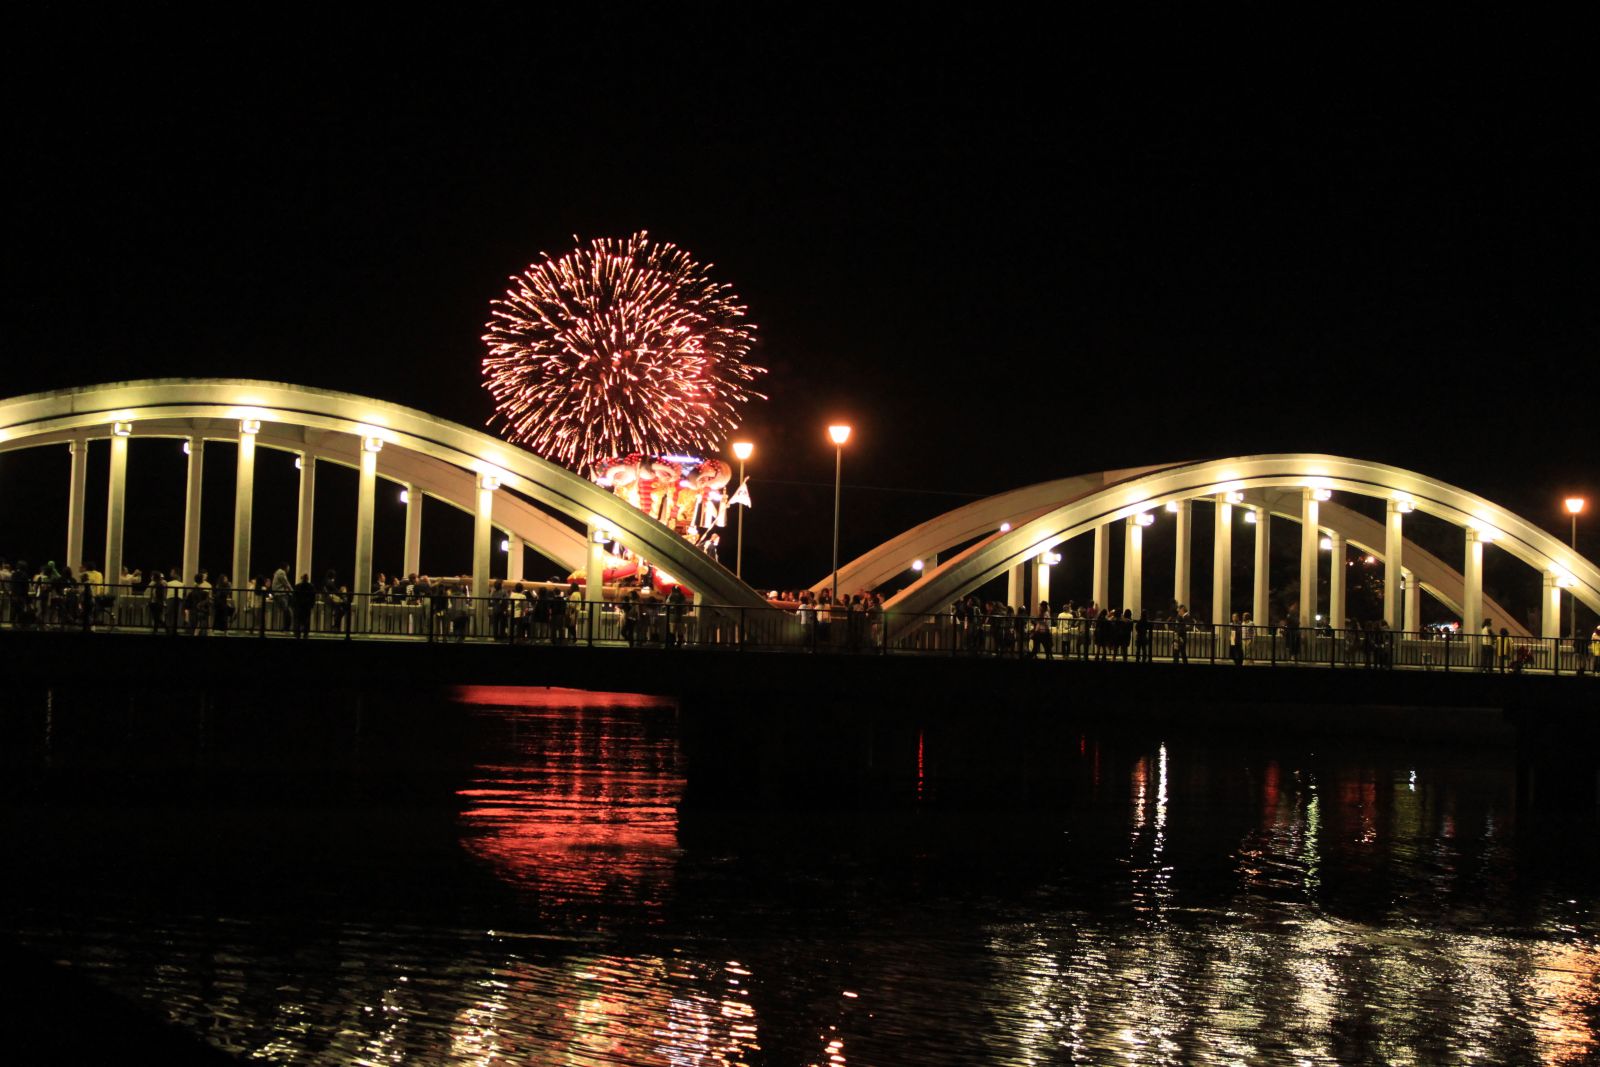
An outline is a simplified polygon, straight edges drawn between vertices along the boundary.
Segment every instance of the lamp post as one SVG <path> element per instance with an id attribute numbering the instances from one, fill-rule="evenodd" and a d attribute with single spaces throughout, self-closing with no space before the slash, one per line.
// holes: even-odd
<path id="1" fill-rule="evenodd" d="M 832 599 L 836 604 L 838 600 L 838 554 L 840 519 L 840 502 L 842 482 L 842 448 L 851 435 L 851 426 L 844 424 L 833 424 L 828 427 L 828 435 L 836 447 L 836 474 L 832 566 Z"/>
<path id="2" fill-rule="evenodd" d="M 1576 556 L 1577 550 L 1576 544 L 1578 515 L 1583 511 L 1586 503 L 1585 499 L 1581 497 L 1568 497 L 1564 502 L 1566 509 L 1571 516 L 1571 539 L 1570 546 Z M 1577 635 L 1578 600 L 1574 592 L 1572 599 L 1572 620 L 1570 637 L 1575 640 Z"/>
<path id="3" fill-rule="evenodd" d="M 745 462 L 752 456 L 754 449 L 753 443 L 745 441 L 738 441 L 731 445 L 732 453 L 739 462 L 739 480 L 742 488 L 745 475 Z M 742 578 L 742 537 L 743 519 L 745 508 L 741 505 L 737 518 L 736 563 L 736 577 Z"/>

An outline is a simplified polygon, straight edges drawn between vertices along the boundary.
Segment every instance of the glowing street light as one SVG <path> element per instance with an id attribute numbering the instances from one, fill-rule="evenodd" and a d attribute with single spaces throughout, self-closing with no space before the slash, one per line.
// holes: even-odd
<path id="1" fill-rule="evenodd" d="M 753 455 L 754 447 L 753 442 L 743 441 L 732 442 L 731 449 L 732 453 L 739 463 L 739 484 L 743 486 L 745 475 L 745 462 Z M 748 509 L 741 506 L 738 511 L 737 522 L 736 563 L 735 576 L 742 578 L 742 533 L 744 512 Z"/>
<path id="2" fill-rule="evenodd" d="M 832 599 L 836 604 L 838 600 L 838 552 L 840 521 L 840 503 L 842 483 L 842 448 L 851 435 L 851 427 L 846 424 L 833 424 L 828 426 L 828 434 L 836 448 L 836 474 L 832 566 Z"/>
<path id="3" fill-rule="evenodd" d="M 1576 555 L 1577 522 L 1578 516 L 1584 509 L 1586 502 L 1583 497 L 1567 497 L 1564 502 L 1565 508 L 1571 516 L 1571 540 L 1570 544 L 1574 554 Z M 1578 602 L 1575 594 L 1572 598 L 1572 625 L 1570 637 L 1576 640 L 1577 628 Z"/>

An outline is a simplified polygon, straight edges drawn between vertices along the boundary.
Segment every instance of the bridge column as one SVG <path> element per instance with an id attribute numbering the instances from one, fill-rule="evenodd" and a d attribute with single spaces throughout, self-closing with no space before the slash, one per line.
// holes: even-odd
<path id="1" fill-rule="evenodd" d="M 508 532 L 508 540 L 507 583 L 514 583 L 522 581 L 524 577 L 524 543 L 521 538 Z"/>
<path id="2" fill-rule="evenodd" d="M 1256 521 L 1254 548 L 1254 563 L 1252 609 L 1253 620 L 1259 625 L 1268 625 L 1270 586 L 1270 513 L 1266 507 L 1255 509 Z"/>
<path id="3" fill-rule="evenodd" d="M 240 419 L 235 495 L 232 569 L 234 589 L 242 591 L 249 587 L 250 577 L 251 533 L 253 514 L 253 482 L 256 436 L 261 426 L 258 419 Z"/>
<path id="4" fill-rule="evenodd" d="M 1050 598 L 1050 575 L 1051 567 L 1047 560 L 1050 554 L 1048 550 L 1039 555 L 1035 560 L 1033 585 L 1034 593 L 1034 601 L 1033 610 L 1037 611 L 1037 602 L 1048 602 Z"/>
<path id="5" fill-rule="evenodd" d="M 403 558 L 403 571 L 406 576 L 420 573 L 420 549 L 422 529 L 423 492 L 414 485 L 407 484 L 404 489 L 406 507 Z"/>
<path id="6" fill-rule="evenodd" d="M 1421 626 L 1420 615 L 1422 586 L 1413 571 L 1402 570 L 1405 587 L 1403 626 L 1404 631 L 1410 633 L 1419 631 Z"/>
<path id="7" fill-rule="evenodd" d="M 1386 507 L 1385 548 L 1384 556 L 1385 564 L 1383 619 L 1392 630 L 1398 628 L 1402 620 L 1398 616 L 1401 591 L 1401 576 L 1403 568 L 1403 518 L 1402 501 L 1389 500 Z"/>
<path id="8" fill-rule="evenodd" d="M 500 486 L 499 476 L 491 474 L 480 474 L 478 480 L 477 504 L 474 531 L 472 582 L 472 595 L 479 598 L 487 596 L 489 590 L 493 509 L 494 493 Z"/>
<path id="9" fill-rule="evenodd" d="M 187 453 L 186 472 L 186 489 L 184 519 L 182 559 L 182 574 L 185 580 L 191 580 L 200 567 L 203 469 L 205 441 L 201 436 L 192 436 L 186 439 L 185 449 Z M 116 578 L 108 575 L 108 581 L 115 582 Z"/>
<path id="10" fill-rule="evenodd" d="M 361 437 L 361 445 L 357 507 L 355 561 L 350 588 L 354 603 L 368 603 L 362 595 L 372 593 L 372 566 L 375 507 L 377 457 L 384 444 L 383 439 L 375 434 Z"/>
<path id="11" fill-rule="evenodd" d="M 1313 488 L 1304 488 L 1302 501 L 1299 609 L 1299 623 L 1303 628 L 1314 625 L 1318 600 L 1319 504 Z"/>
<path id="12" fill-rule="evenodd" d="M 1134 515 L 1127 518 L 1125 524 L 1125 548 L 1122 591 L 1123 595 L 1123 607 L 1132 610 L 1136 619 L 1142 609 L 1142 540 L 1143 526 L 1139 523 L 1140 515 Z"/>
<path id="13" fill-rule="evenodd" d="M 587 527 L 587 547 L 585 577 L 585 601 L 589 615 L 588 623 L 591 640 L 599 635 L 599 623 L 604 603 L 604 570 L 606 562 L 606 544 L 610 532 L 591 523 Z"/>
<path id="14" fill-rule="evenodd" d="M 73 569 L 75 575 L 82 571 L 87 481 L 87 468 L 89 441 L 84 437 L 69 442 L 71 461 L 69 488 L 69 507 L 65 564 Z M 108 582 L 115 583 L 118 576 L 108 576 Z"/>
<path id="15" fill-rule="evenodd" d="M 103 573 L 115 576 L 108 580 L 114 582 L 120 579 L 123 561 L 126 478 L 128 441 L 132 428 L 130 423 L 118 422 L 113 425 L 108 487 L 106 551 Z M 189 575 L 183 579 L 190 582 L 194 575 Z"/>
<path id="16" fill-rule="evenodd" d="M 1230 621 L 1231 614 L 1232 542 L 1232 505 L 1228 501 L 1226 493 L 1215 496 L 1215 530 L 1213 564 L 1213 601 L 1211 617 L 1214 623 L 1222 624 Z"/>
<path id="17" fill-rule="evenodd" d="M 301 452 L 299 459 L 299 476 L 295 565 L 291 581 L 297 581 L 301 575 L 313 575 L 313 546 L 316 458 L 309 452 Z M 352 593 L 357 590 L 352 585 Z"/>
<path id="18" fill-rule="evenodd" d="M 1483 542 L 1477 529 L 1467 527 L 1465 534 L 1465 560 L 1463 570 L 1463 633 L 1479 633 L 1483 619 L 1482 588 Z"/>
<path id="19" fill-rule="evenodd" d="M 1541 636 L 1546 639 L 1555 639 L 1561 637 L 1562 598 L 1557 576 L 1547 571 L 1543 576 L 1543 602 Z"/>
<path id="20" fill-rule="evenodd" d="M 1026 605 L 1025 575 L 1026 571 L 1026 562 L 1019 562 L 1008 571 L 1007 596 L 1007 603 L 1013 607 Z"/>
<path id="21" fill-rule="evenodd" d="M 1103 610 L 1107 608 L 1109 603 L 1109 581 L 1110 547 L 1108 529 L 1107 525 L 1096 526 L 1094 533 L 1092 585 L 1092 600 Z"/>
<path id="22" fill-rule="evenodd" d="M 1173 602 L 1189 607 L 1189 560 L 1194 544 L 1194 523 L 1190 523 L 1189 501 L 1174 501 L 1173 514 L 1173 532 L 1178 540 L 1178 546 L 1173 551 Z"/>
<path id="23" fill-rule="evenodd" d="M 1330 579 L 1329 624 L 1335 629 L 1344 629 L 1346 613 L 1346 584 L 1348 571 L 1345 542 L 1342 536 L 1335 532 L 1330 532 L 1331 551 L 1330 556 Z"/>

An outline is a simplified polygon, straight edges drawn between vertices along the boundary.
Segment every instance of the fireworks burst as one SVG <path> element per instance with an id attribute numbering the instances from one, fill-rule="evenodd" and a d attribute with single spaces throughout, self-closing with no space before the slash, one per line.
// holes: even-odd
<path id="1" fill-rule="evenodd" d="M 502 421 L 507 437 L 556 462 L 587 473 L 603 458 L 635 452 L 654 454 L 686 449 L 719 449 L 736 425 L 737 406 L 760 395 L 748 386 L 765 369 L 745 362 L 756 331 L 729 285 L 712 282 L 705 269 L 675 244 L 652 242 L 642 230 L 625 239 L 595 239 L 554 260 L 547 253 L 517 276 L 503 298 L 492 301 L 482 373 L 498 407 L 490 422 Z"/>

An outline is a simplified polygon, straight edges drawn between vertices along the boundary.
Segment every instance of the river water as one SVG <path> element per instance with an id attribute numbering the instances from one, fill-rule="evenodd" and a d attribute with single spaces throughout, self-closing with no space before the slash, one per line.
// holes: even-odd
<path id="1" fill-rule="evenodd" d="M 542 690 L 463 690 L 440 705 L 471 720 L 469 755 L 446 798 L 341 799 L 295 795 L 115 801 L 97 794 L 24 803 L 10 822 L 11 851 L 28 859 L 6 894 L 5 922 L 14 941 L 242 1057 L 303 1064 L 1585 1063 L 1600 1060 L 1600 954 L 1592 780 L 1570 800 L 1511 751 L 1142 736 L 1049 735 L 1049 752 L 1029 752 L 1027 789 L 1009 789 L 1003 757 L 982 776 L 937 726 L 880 738 L 852 788 L 800 766 L 776 767 L 749 802 L 700 803 L 680 711 L 645 699 Z"/>

